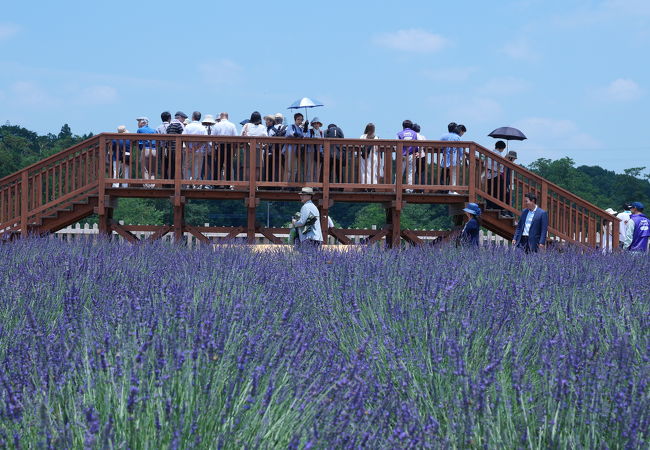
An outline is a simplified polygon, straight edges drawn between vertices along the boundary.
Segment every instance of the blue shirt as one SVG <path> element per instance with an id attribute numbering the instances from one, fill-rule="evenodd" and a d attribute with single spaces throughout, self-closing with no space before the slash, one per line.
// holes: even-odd
<path id="1" fill-rule="evenodd" d="M 447 167 L 454 166 L 458 164 L 462 156 L 463 149 L 461 148 L 446 147 L 444 150 L 444 160 L 442 164 L 443 167 Z M 460 141 L 461 137 L 455 133 L 451 132 L 444 135 L 439 139 L 442 141 Z"/>
<path id="2" fill-rule="evenodd" d="M 155 141 L 146 140 L 144 141 L 140 140 L 138 144 L 140 149 L 144 147 L 148 149 L 151 148 L 155 148 Z M 144 126 L 139 128 L 138 127 L 137 133 L 152 134 L 156 134 L 156 130 L 153 129 L 147 125 Z"/>

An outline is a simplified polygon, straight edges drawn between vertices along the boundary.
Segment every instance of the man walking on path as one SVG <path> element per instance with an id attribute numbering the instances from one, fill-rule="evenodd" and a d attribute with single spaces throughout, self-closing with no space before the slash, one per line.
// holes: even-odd
<path id="1" fill-rule="evenodd" d="M 537 206 L 537 198 L 535 194 L 530 193 L 525 194 L 524 202 L 526 207 L 523 211 L 518 223 L 512 243 L 518 247 L 524 249 L 526 253 L 533 252 L 537 252 L 539 247 L 545 248 L 548 225 L 548 213 Z"/>
<path id="2" fill-rule="evenodd" d="M 648 249 L 648 243 L 650 236 L 650 220 L 643 214 L 644 206 L 641 202 L 634 202 L 630 204 L 631 210 L 630 223 L 627 228 L 627 233 L 631 235 L 631 241 L 629 246 L 627 249 L 632 252 L 646 252 Z"/>
<path id="3" fill-rule="evenodd" d="M 298 220 L 294 219 L 292 221 L 293 226 L 298 229 L 300 241 L 301 245 L 306 244 L 319 248 L 323 240 L 320 222 L 320 214 L 317 208 L 312 202 L 313 190 L 311 187 L 303 187 L 300 193 L 300 200 L 303 204 L 300 211 L 300 217 Z"/>

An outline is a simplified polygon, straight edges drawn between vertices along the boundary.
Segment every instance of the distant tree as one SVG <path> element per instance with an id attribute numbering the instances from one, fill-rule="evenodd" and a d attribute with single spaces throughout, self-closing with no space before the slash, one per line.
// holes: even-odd
<path id="1" fill-rule="evenodd" d="M 58 138 L 61 139 L 71 138 L 72 136 L 72 132 L 68 124 L 67 123 L 62 126 L 60 133 L 58 134 Z"/>
<path id="2" fill-rule="evenodd" d="M 641 178 L 641 172 L 647 167 L 644 166 L 640 167 L 636 167 L 632 168 L 624 169 L 624 173 L 627 175 L 638 178 Z"/>

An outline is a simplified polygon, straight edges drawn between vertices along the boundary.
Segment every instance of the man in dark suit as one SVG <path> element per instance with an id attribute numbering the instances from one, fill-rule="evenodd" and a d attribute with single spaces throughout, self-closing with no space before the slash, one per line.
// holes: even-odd
<path id="1" fill-rule="evenodd" d="M 539 247 L 544 249 L 547 235 L 548 223 L 548 213 L 537 206 L 537 198 L 535 194 L 531 193 L 527 193 L 524 197 L 524 203 L 526 207 L 523 211 L 518 223 L 512 243 L 518 247 L 523 249 L 527 252 L 537 252 Z"/>

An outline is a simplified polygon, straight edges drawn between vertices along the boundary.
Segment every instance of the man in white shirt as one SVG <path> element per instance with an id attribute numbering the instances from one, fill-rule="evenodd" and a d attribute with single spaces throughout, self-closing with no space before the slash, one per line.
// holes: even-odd
<path id="1" fill-rule="evenodd" d="M 212 167 L 215 180 L 223 180 L 232 181 L 234 175 L 232 172 L 232 144 L 228 144 L 222 143 L 215 147 L 215 154 L 212 163 Z M 226 112 L 221 112 L 219 116 L 219 120 L 212 128 L 211 135 L 216 136 L 238 136 L 237 128 L 233 123 L 229 121 L 229 114 Z M 222 176 L 222 169 L 224 172 Z"/>
<path id="2" fill-rule="evenodd" d="M 316 206 L 313 204 L 312 199 L 314 193 L 312 187 L 303 187 L 300 193 L 300 201 L 304 204 L 301 208 L 299 220 L 292 219 L 292 225 L 298 229 L 301 245 L 307 244 L 317 248 L 321 246 L 323 240 L 320 222 L 320 214 Z"/>
<path id="3" fill-rule="evenodd" d="M 187 147 L 183 164 L 183 177 L 186 179 L 196 180 L 201 179 L 201 173 L 205 156 L 206 142 L 197 141 L 199 142 L 187 142 Z M 192 114 L 192 120 L 185 128 L 183 132 L 184 135 L 207 135 L 206 129 L 200 121 L 201 119 L 201 113 L 195 110 Z"/>

